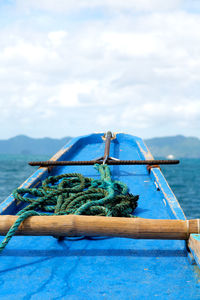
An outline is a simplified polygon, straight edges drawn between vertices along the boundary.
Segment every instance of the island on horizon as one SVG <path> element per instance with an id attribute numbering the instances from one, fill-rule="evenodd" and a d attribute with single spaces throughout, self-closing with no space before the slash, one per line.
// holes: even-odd
<path id="1" fill-rule="evenodd" d="M 19 155 L 17 154 L 26 155 L 53 155 L 68 142 L 73 138 L 68 136 L 60 139 L 50 138 L 32 138 L 25 135 L 19 135 L 12 138 L 5 140 L 0 140 L 0 154 L 12 154 Z M 169 159 L 180 158 L 200 158 L 200 139 L 193 137 L 186 137 L 182 135 L 178 135 L 174 136 L 162 137 L 157 137 L 144 140 L 154 157 L 164 157 Z"/>

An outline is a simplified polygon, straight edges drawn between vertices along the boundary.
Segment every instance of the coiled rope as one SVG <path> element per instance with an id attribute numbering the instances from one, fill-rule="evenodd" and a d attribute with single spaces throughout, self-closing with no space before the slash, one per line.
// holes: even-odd
<path id="1" fill-rule="evenodd" d="M 0 244 L 0 251 L 2 251 L 15 233 L 22 222 L 30 216 L 39 215 L 66 215 L 70 214 L 83 215 L 94 215 L 120 217 L 133 217 L 132 213 L 137 206 L 137 203 L 139 196 L 135 196 L 129 193 L 127 185 L 119 181 L 112 181 L 109 167 L 106 165 L 97 165 L 93 166 L 97 169 L 100 174 L 101 178 L 98 180 L 86 177 L 78 173 L 64 174 L 56 176 L 50 176 L 42 182 L 42 186 L 38 188 L 22 188 L 16 189 L 13 193 L 15 200 L 29 204 L 17 213 L 19 217 L 11 227 L 4 239 Z"/>

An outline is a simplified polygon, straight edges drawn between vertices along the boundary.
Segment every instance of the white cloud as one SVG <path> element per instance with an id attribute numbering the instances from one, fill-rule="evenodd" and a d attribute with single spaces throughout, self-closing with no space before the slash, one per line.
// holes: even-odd
<path id="1" fill-rule="evenodd" d="M 169 10 L 177 8 L 184 1 L 178 0 L 170 0 L 166 1 L 154 0 L 125 0 L 127 1 L 121 0 L 75 0 L 77 1 L 69 0 L 39 0 L 41 1 L 29 0 L 28 2 L 25 0 L 16 0 L 17 5 L 21 9 L 25 9 L 28 11 L 31 9 L 38 9 L 47 11 L 60 12 L 68 12 L 88 8 L 101 8 L 119 10 L 128 10 L 132 9 L 133 10 L 140 11 Z"/>
<path id="2" fill-rule="evenodd" d="M 42 62 L 49 53 L 45 51 L 46 50 L 42 47 L 38 45 L 35 45 L 27 43 L 24 41 L 18 41 L 16 45 L 15 46 L 11 46 L 5 47 L 1 57 L 4 61 L 21 60 L 27 61 L 27 63 L 32 64 L 38 63 Z"/>
<path id="3" fill-rule="evenodd" d="M 115 115 L 113 115 L 110 111 L 107 115 L 104 111 L 102 114 L 97 115 L 97 119 L 96 121 L 98 125 L 102 128 L 104 128 L 104 131 L 106 131 L 106 128 L 109 128 L 109 126 L 117 121 L 116 119 L 117 119 Z"/>
<path id="4" fill-rule="evenodd" d="M 61 31 L 56 31 L 50 32 L 48 33 L 48 37 L 53 46 L 57 47 L 61 46 L 61 43 L 62 45 L 64 39 L 67 37 L 68 33 L 66 31 L 60 30 Z"/>
<path id="5" fill-rule="evenodd" d="M 117 52 L 117 54 L 131 57 L 140 56 L 138 57 L 148 56 L 152 54 L 156 54 L 159 50 L 162 50 L 162 46 L 158 43 L 160 42 L 158 38 L 157 39 L 155 35 L 153 35 L 146 33 L 126 33 L 108 32 L 110 33 L 105 33 L 102 38 L 102 42 L 105 46 L 105 50 L 111 52 Z"/>
<path id="6" fill-rule="evenodd" d="M 90 94 L 95 87 L 96 86 L 96 82 L 91 80 L 92 81 L 87 81 L 82 83 L 78 82 L 64 83 L 57 87 L 58 91 L 57 93 L 56 90 L 54 96 L 49 98 L 48 101 L 49 104 L 54 106 L 69 107 L 75 107 L 81 105 L 81 102 L 79 101 L 79 97 L 85 95 L 85 96 L 90 95 Z"/>
<path id="7" fill-rule="evenodd" d="M 74 10 L 76 1 L 24 1 L 20 0 L 17 6 L 27 8 L 27 15 L 31 14 L 30 8 L 53 11 L 48 15 L 52 23 L 56 18 L 56 23 L 40 29 L 37 22 L 43 15 L 31 15 L 32 21 L 27 24 L 27 19 L 15 22 L 0 30 L 1 45 L 0 50 L 0 124 L 7 124 L 11 114 L 15 115 L 7 132 L 19 132 L 26 129 L 26 134 L 39 135 L 48 135 L 52 123 L 55 128 L 54 134 L 67 135 L 67 131 L 72 125 L 73 129 L 72 135 L 78 135 L 80 130 L 84 132 L 105 130 L 106 126 L 118 131 L 135 131 L 145 137 L 159 134 L 180 133 L 199 135 L 200 103 L 200 90 L 199 86 L 200 76 L 200 21 L 199 14 L 195 15 L 179 9 L 180 1 L 168 1 L 162 10 L 159 1 L 128 1 L 124 3 L 120 1 L 93 1 L 90 7 L 107 7 L 119 10 L 121 14 L 113 14 L 112 18 L 104 16 L 101 20 L 87 18 L 84 14 L 84 20 L 78 24 L 74 21 L 64 23 L 65 17 L 59 19 L 60 12 Z M 147 11 L 132 15 L 128 12 L 128 8 Z M 88 7 L 88 1 L 78 1 L 77 8 Z M 61 119 L 65 126 L 60 126 Z M 177 9 L 168 12 L 172 7 Z"/>

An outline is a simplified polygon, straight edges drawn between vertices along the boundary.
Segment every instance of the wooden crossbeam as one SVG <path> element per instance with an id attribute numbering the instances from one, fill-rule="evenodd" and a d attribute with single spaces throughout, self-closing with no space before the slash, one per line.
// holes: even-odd
<path id="1" fill-rule="evenodd" d="M 124 237 L 136 239 L 164 239 L 187 240 L 191 233 L 198 234 L 200 229 L 200 219 L 188 220 L 165 220 L 153 219 L 109 217 L 97 216 L 67 215 L 65 216 L 34 216 L 30 217 L 23 222 L 16 233 L 16 235 L 25 235 L 46 236 L 50 235 L 57 236 L 103 236 Z M 0 215 L 0 235 L 5 235 L 18 217 L 13 215 Z"/>

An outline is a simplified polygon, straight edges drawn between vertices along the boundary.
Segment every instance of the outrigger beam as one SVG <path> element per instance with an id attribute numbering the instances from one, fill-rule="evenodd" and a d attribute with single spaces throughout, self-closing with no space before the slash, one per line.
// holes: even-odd
<path id="1" fill-rule="evenodd" d="M 166 165 L 179 164 L 179 160 L 110 160 L 109 157 L 106 161 L 106 164 L 109 165 Z M 48 167 L 49 166 L 65 166 L 70 165 L 68 166 L 81 165 L 79 166 L 86 165 L 93 165 L 97 163 L 101 163 L 101 161 L 97 160 L 93 160 L 89 161 L 35 161 L 29 162 L 29 165 L 34 166 Z"/>
<path id="2" fill-rule="evenodd" d="M 168 165 L 179 164 L 179 160 L 122 160 L 112 157 L 109 156 L 110 151 L 110 147 L 112 136 L 112 134 L 109 130 L 105 136 L 106 138 L 104 156 L 88 161 L 50 161 L 52 160 L 46 161 L 35 161 L 29 162 L 29 165 L 34 166 L 46 167 L 57 166 L 72 166 L 77 165 L 75 166 L 81 165 L 79 166 L 88 165 L 93 165 L 97 163 L 101 164 L 114 165 L 150 165 L 148 166 L 157 165 Z"/>
<path id="3" fill-rule="evenodd" d="M 135 218 L 114 217 L 94 216 L 72 215 L 61 215 L 57 216 L 31 216 L 22 222 L 15 234 L 16 235 L 48 236 L 100 236 L 123 237 L 137 239 L 163 239 L 188 240 L 191 234 L 200 234 L 200 219 L 186 220 L 172 220 L 174 219 L 167 220 Z M 0 215 L 0 235 L 6 235 L 11 226 L 15 223 L 19 216 L 9 215 Z"/>

